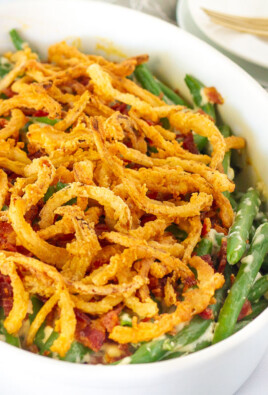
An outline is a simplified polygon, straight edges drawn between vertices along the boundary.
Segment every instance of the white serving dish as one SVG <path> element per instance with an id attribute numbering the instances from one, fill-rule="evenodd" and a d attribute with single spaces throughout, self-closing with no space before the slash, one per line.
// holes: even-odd
<path id="1" fill-rule="evenodd" d="M 96 42 L 112 43 L 123 52 L 129 55 L 147 52 L 151 55 L 151 65 L 158 75 L 163 77 L 171 86 L 179 87 L 182 93 L 189 97 L 183 80 L 185 73 L 192 73 L 209 86 L 214 85 L 219 89 L 226 101 L 221 110 L 222 116 L 238 135 L 244 135 L 247 139 L 250 156 L 259 174 L 268 186 L 268 140 L 267 136 L 268 114 L 268 95 L 257 82 L 227 58 L 205 43 L 174 26 L 152 17 L 137 12 L 107 4 L 74 0 L 66 1 L 47 0 L 27 2 L 8 2 L 0 4 L 1 31 L 0 54 L 11 47 L 7 31 L 14 27 L 18 28 L 26 39 L 43 54 L 49 45 L 57 41 L 68 38 L 81 38 L 82 49 L 96 53 Z M 158 363 L 141 365 L 103 366 L 79 365 L 53 360 L 14 348 L 4 343 L 0 343 L 0 368 L 1 394 L 40 395 L 46 394 L 71 395 L 75 394 L 120 395 L 169 394 L 228 395 L 234 393 L 256 367 L 267 347 L 268 309 L 254 321 L 240 332 L 220 343 L 209 348 L 183 358 Z"/>

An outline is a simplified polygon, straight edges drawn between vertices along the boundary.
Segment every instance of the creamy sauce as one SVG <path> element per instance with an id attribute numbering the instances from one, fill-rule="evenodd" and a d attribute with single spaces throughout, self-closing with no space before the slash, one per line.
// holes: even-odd
<path id="1" fill-rule="evenodd" d="M 202 106 L 206 105 L 209 101 L 208 102 L 208 97 L 206 96 L 204 88 L 203 87 L 200 91 L 201 99 L 202 97 L 201 106 Z"/>
<path id="2" fill-rule="evenodd" d="M 218 240 L 217 241 L 217 237 L 222 236 L 223 238 L 224 234 L 222 233 L 218 233 L 215 229 L 211 229 L 206 236 L 206 238 L 210 240 L 212 243 L 212 255 L 216 254 L 220 249 L 220 244 Z"/>
<path id="3" fill-rule="evenodd" d="M 253 263 L 253 259 L 254 259 L 253 255 L 249 255 L 245 257 L 240 261 L 244 264 L 251 265 Z"/>
<path id="4" fill-rule="evenodd" d="M 204 334 L 195 341 L 183 347 L 177 346 L 174 351 L 187 352 L 187 353 L 194 352 L 196 348 L 197 345 L 205 341 L 212 342 L 214 334 L 215 324 L 216 323 L 211 323 L 209 327 L 207 329 Z"/>
<path id="5" fill-rule="evenodd" d="M 44 337 L 43 342 L 45 343 L 48 339 L 53 331 L 53 328 L 52 327 L 47 325 L 46 327 L 45 325 L 44 332 Z"/>
<path id="6" fill-rule="evenodd" d="M 119 365 L 126 365 L 130 363 L 131 361 L 131 357 L 125 357 L 127 358 L 123 358 L 118 364 Z"/>
<path id="7" fill-rule="evenodd" d="M 261 234 L 257 236 L 254 241 L 254 245 L 257 244 L 261 244 L 263 242 L 264 238 L 264 234 Z"/>
<path id="8" fill-rule="evenodd" d="M 235 175 L 233 168 L 229 166 L 227 172 L 227 177 L 230 179 L 228 180 L 233 180 Z"/>
<path id="9" fill-rule="evenodd" d="M 1 334 L 0 335 L 0 341 L 6 342 L 6 339 L 5 335 Z"/>

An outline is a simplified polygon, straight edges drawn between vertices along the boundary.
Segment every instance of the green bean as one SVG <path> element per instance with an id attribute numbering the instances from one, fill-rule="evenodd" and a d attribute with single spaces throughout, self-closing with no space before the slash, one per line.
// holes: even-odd
<path id="1" fill-rule="evenodd" d="M 0 93 L 0 99 L 4 100 L 8 99 L 8 96 L 6 94 L 2 93 Z"/>
<path id="2" fill-rule="evenodd" d="M 268 273 L 268 254 L 264 259 L 261 269 L 266 273 Z"/>
<path id="3" fill-rule="evenodd" d="M 153 76 L 148 68 L 145 64 L 137 66 L 134 72 L 134 74 L 138 81 L 142 86 L 142 87 L 146 89 L 152 93 L 158 96 L 164 95 L 163 100 L 167 102 L 171 101 L 175 104 L 188 106 L 188 104 L 176 93 L 170 88 L 158 80 Z M 194 134 L 194 139 L 195 143 L 199 151 L 202 151 L 206 145 L 208 141 L 206 137 Z"/>
<path id="4" fill-rule="evenodd" d="M 211 342 L 206 340 L 199 342 L 192 347 L 191 352 L 192 353 L 203 349 L 206 348 L 211 345 Z M 181 352 L 177 351 L 179 352 L 174 352 L 169 354 L 162 359 L 163 360 L 168 360 L 180 357 L 188 354 L 190 352 Z"/>
<path id="5" fill-rule="evenodd" d="M 228 173 L 229 166 L 230 168 L 231 151 L 228 151 L 225 155 L 222 163 L 225 175 L 226 174 Z M 231 135 L 231 131 L 228 125 L 221 125 L 223 126 L 219 126 L 219 129 L 224 138 L 228 137 Z"/>
<path id="6" fill-rule="evenodd" d="M 143 88 L 147 90 L 157 96 L 161 96 L 162 92 L 160 88 L 156 82 L 153 76 L 148 68 L 145 64 L 141 64 L 135 67 L 134 75 Z"/>
<path id="7" fill-rule="evenodd" d="M 162 82 L 158 80 L 156 80 L 158 85 L 165 96 L 167 98 L 173 103 L 177 105 L 181 105 L 189 107 L 189 104 L 177 94 L 174 90 L 170 88 Z"/>
<path id="8" fill-rule="evenodd" d="M 170 88 L 163 83 L 158 80 L 154 77 L 149 69 L 146 64 L 140 64 L 135 69 L 134 74 L 136 78 L 143 88 L 147 90 L 157 96 L 164 95 L 162 99 L 166 102 L 171 101 L 175 104 L 182 105 L 187 105 L 187 103 L 176 93 Z"/>
<path id="9" fill-rule="evenodd" d="M 258 279 L 253 285 L 248 295 L 248 299 L 250 302 L 254 302 L 260 299 L 268 290 L 268 274 Z"/>
<path id="10" fill-rule="evenodd" d="M 21 345 L 19 337 L 16 335 L 9 334 L 5 328 L 3 323 L 5 318 L 4 311 L 2 307 L 0 309 L 0 334 L 4 336 L 5 340 L 7 343 L 16 347 L 21 348 Z"/>
<path id="11" fill-rule="evenodd" d="M 194 104 L 205 112 L 215 120 L 216 120 L 216 116 L 215 107 L 212 103 L 207 102 L 203 104 L 203 100 L 202 91 L 205 87 L 204 84 L 192 76 L 187 74 L 184 80 L 193 98 Z"/>
<path id="12" fill-rule="evenodd" d="M 177 224 L 173 223 L 172 224 L 168 226 L 165 230 L 167 232 L 168 232 L 172 233 L 175 238 L 180 241 L 182 241 L 186 239 L 187 235 L 187 233 L 183 230 L 179 228 Z"/>
<path id="13" fill-rule="evenodd" d="M 88 354 L 92 354 L 92 350 L 80 343 L 74 340 L 70 348 L 64 357 L 60 357 L 60 359 L 65 361 L 72 362 L 79 362 L 79 363 L 83 362 L 83 358 Z"/>
<path id="14" fill-rule="evenodd" d="M 50 186 L 44 196 L 44 200 L 45 202 L 56 192 L 66 187 L 69 184 L 61 183 L 63 182 L 59 182 L 55 185 Z"/>
<path id="15" fill-rule="evenodd" d="M 52 331 L 52 332 L 46 341 L 41 344 L 39 348 L 40 354 L 43 355 L 45 351 L 46 352 L 46 356 L 50 356 L 53 354 L 50 351 L 50 347 L 53 345 L 54 341 L 58 338 L 59 334 L 58 332 Z"/>
<path id="16" fill-rule="evenodd" d="M 257 191 L 251 188 L 243 195 L 238 205 L 238 209 L 236 217 L 234 222 L 229 231 L 229 235 L 227 241 L 227 259 L 229 263 L 233 265 L 238 262 L 244 253 L 246 249 L 247 241 L 249 237 L 249 233 L 254 219 L 258 211 L 261 202 Z"/>
<path id="17" fill-rule="evenodd" d="M 0 66 L 0 78 L 2 78 L 7 74 L 9 73 L 10 69 L 5 68 Z"/>
<path id="18" fill-rule="evenodd" d="M 67 352 L 64 357 L 59 357 L 59 359 L 70 362 L 74 362 L 79 363 L 83 362 L 83 358 L 87 355 L 85 354 L 91 354 L 92 350 L 80 343 L 76 341 L 73 341 L 70 348 Z M 45 351 L 47 356 L 51 357 L 52 355 L 50 348 L 53 344 L 56 339 L 58 338 L 59 334 L 58 332 L 53 331 L 50 335 L 46 342 L 40 347 L 40 354 L 44 355 Z"/>
<path id="19" fill-rule="evenodd" d="M 9 63 L 7 59 L 2 57 L 0 57 L 0 78 L 2 78 L 7 74 L 10 72 L 12 66 L 11 63 Z"/>
<path id="20" fill-rule="evenodd" d="M 224 158 L 222 162 L 224 173 L 228 175 L 230 167 L 231 156 L 231 152 L 230 149 L 227 153 L 226 151 Z M 232 134 L 230 129 L 228 125 L 223 125 L 219 126 L 219 129 L 224 138 L 228 137 Z M 237 209 L 237 204 L 235 200 L 232 196 L 229 191 L 224 191 L 223 194 L 226 198 L 227 197 L 231 204 L 233 209 L 236 211 Z"/>
<path id="21" fill-rule="evenodd" d="M 200 153 L 204 148 L 205 148 L 208 142 L 208 139 L 206 137 L 196 134 L 193 135 L 194 141 Z"/>
<path id="22" fill-rule="evenodd" d="M 129 363 L 132 364 L 145 363 L 158 361 L 162 359 L 171 352 L 177 351 L 176 348 L 181 348 L 195 341 L 202 336 L 209 327 L 213 321 L 209 320 L 205 320 L 198 316 L 197 316 L 192 319 L 190 323 L 182 329 L 179 333 L 172 337 L 165 337 L 160 340 L 153 340 L 149 342 L 145 343 L 136 351 L 132 355 L 129 359 Z"/>
<path id="23" fill-rule="evenodd" d="M 16 49 L 17 50 L 22 50 L 23 48 L 24 43 L 25 43 L 20 36 L 16 29 L 12 29 L 9 33 L 10 36 L 14 46 Z"/>
<path id="24" fill-rule="evenodd" d="M 121 327 L 122 326 L 127 326 L 132 327 L 132 320 L 131 316 L 127 313 L 121 313 L 119 317 Z"/>
<path id="25" fill-rule="evenodd" d="M 242 259 L 240 267 L 235 281 L 231 288 L 219 315 L 219 321 L 215 331 L 213 342 L 214 344 L 228 337 L 233 333 L 238 316 L 247 297 L 251 287 L 263 261 L 264 257 L 268 250 L 268 223 L 265 223 L 258 228 L 253 239 L 250 249 L 246 257 Z"/>
<path id="26" fill-rule="evenodd" d="M 31 324 L 39 311 L 43 305 L 43 303 L 40 299 L 35 296 L 32 296 L 31 299 L 33 311 L 30 315 L 29 313 L 29 320 Z M 43 346 L 44 344 L 45 332 L 44 332 L 46 324 L 43 322 L 36 334 L 35 336 L 34 343 L 38 348 L 40 350 Z"/>
<path id="27" fill-rule="evenodd" d="M 198 256 L 202 256 L 204 255 L 211 254 L 212 250 L 212 241 L 210 239 L 206 238 L 202 238 L 200 242 L 198 244 L 195 250 Z"/>
<path id="28" fill-rule="evenodd" d="M 57 119 L 51 119 L 47 117 L 31 117 L 31 121 L 36 122 L 42 123 L 54 126 L 55 124 L 59 122 L 59 120 Z"/>

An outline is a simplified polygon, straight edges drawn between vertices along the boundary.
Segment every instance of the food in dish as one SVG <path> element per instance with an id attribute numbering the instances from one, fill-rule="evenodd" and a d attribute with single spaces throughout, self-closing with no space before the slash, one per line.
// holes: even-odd
<path id="1" fill-rule="evenodd" d="M 2 315 L 1 334 L 6 341 L 40 354 L 73 362 L 96 363 L 143 363 L 177 357 L 198 350 L 223 339 L 250 321 L 266 307 L 267 276 L 258 275 L 268 250 L 266 216 L 260 210 L 261 201 L 257 191 L 250 188 L 241 200 L 232 180 L 231 151 L 244 149 L 244 138 L 232 136 L 228 126 L 222 125 L 216 107 L 224 102 L 217 89 L 205 87 L 192 76 L 186 76 L 185 81 L 193 96 L 194 110 L 174 91 L 153 77 L 146 65 L 148 55 L 137 56 L 118 63 L 112 63 L 99 56 L 84 54 L 63 42 L 49 47 L 48 62 L 41 61 L 14 29 L 11 36 L 17 51 L 2 56 L 0 85 L 1 149 L 0 153 L 1 179 L 1 247 L 0 258 Z"/>

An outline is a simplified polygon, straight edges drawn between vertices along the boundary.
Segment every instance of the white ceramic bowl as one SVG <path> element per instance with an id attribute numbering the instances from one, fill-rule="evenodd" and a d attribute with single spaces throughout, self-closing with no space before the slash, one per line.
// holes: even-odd
<path id="1" fill-rule="evenodd" d="M 215 85 L 225 98 L 225 103 L 220 112 L 224 119 L 236 133 L 246 137 L 251 158 L 257 170 L 267 185 L 268 181 L 268 139 L 267 135 L 268 115 L 268 95 L 249 75 L 210 46 L 174 26 L 140 13 L 107 4 L 82 1 L 65 1 L 48 0 L 31 2 L 8 2 L 0 4 L 0 54 L 11 47 L 8 32 L 13 27 L 21 29 L 24 37 L 43 54 L 49 45 L 57 41 L 68 38 L 82 38 L 82 49 L 96 53 L 96 42 L 108 45 L 107 39 L 127 55 L 150 53 L 152 68 L 172 86 L 179 87 L 183 94 L 188 95 L 186 87 L 183 82 L 185 73 L 192 73 L 209 86 Z M 20 350 L 0 342 L 0 366 L 1 394 L 59 394 L 102 394 L 130 395 L 139 394 L 173 394 L 224 395 L 233 394 L 252 372 L 264 353 L 268 344 L 268 309 L 255 320 L 240 332 L 218 344 L 183 358 L 145 365 L 101 366 L 77 365 L 49 359 Z"/>

